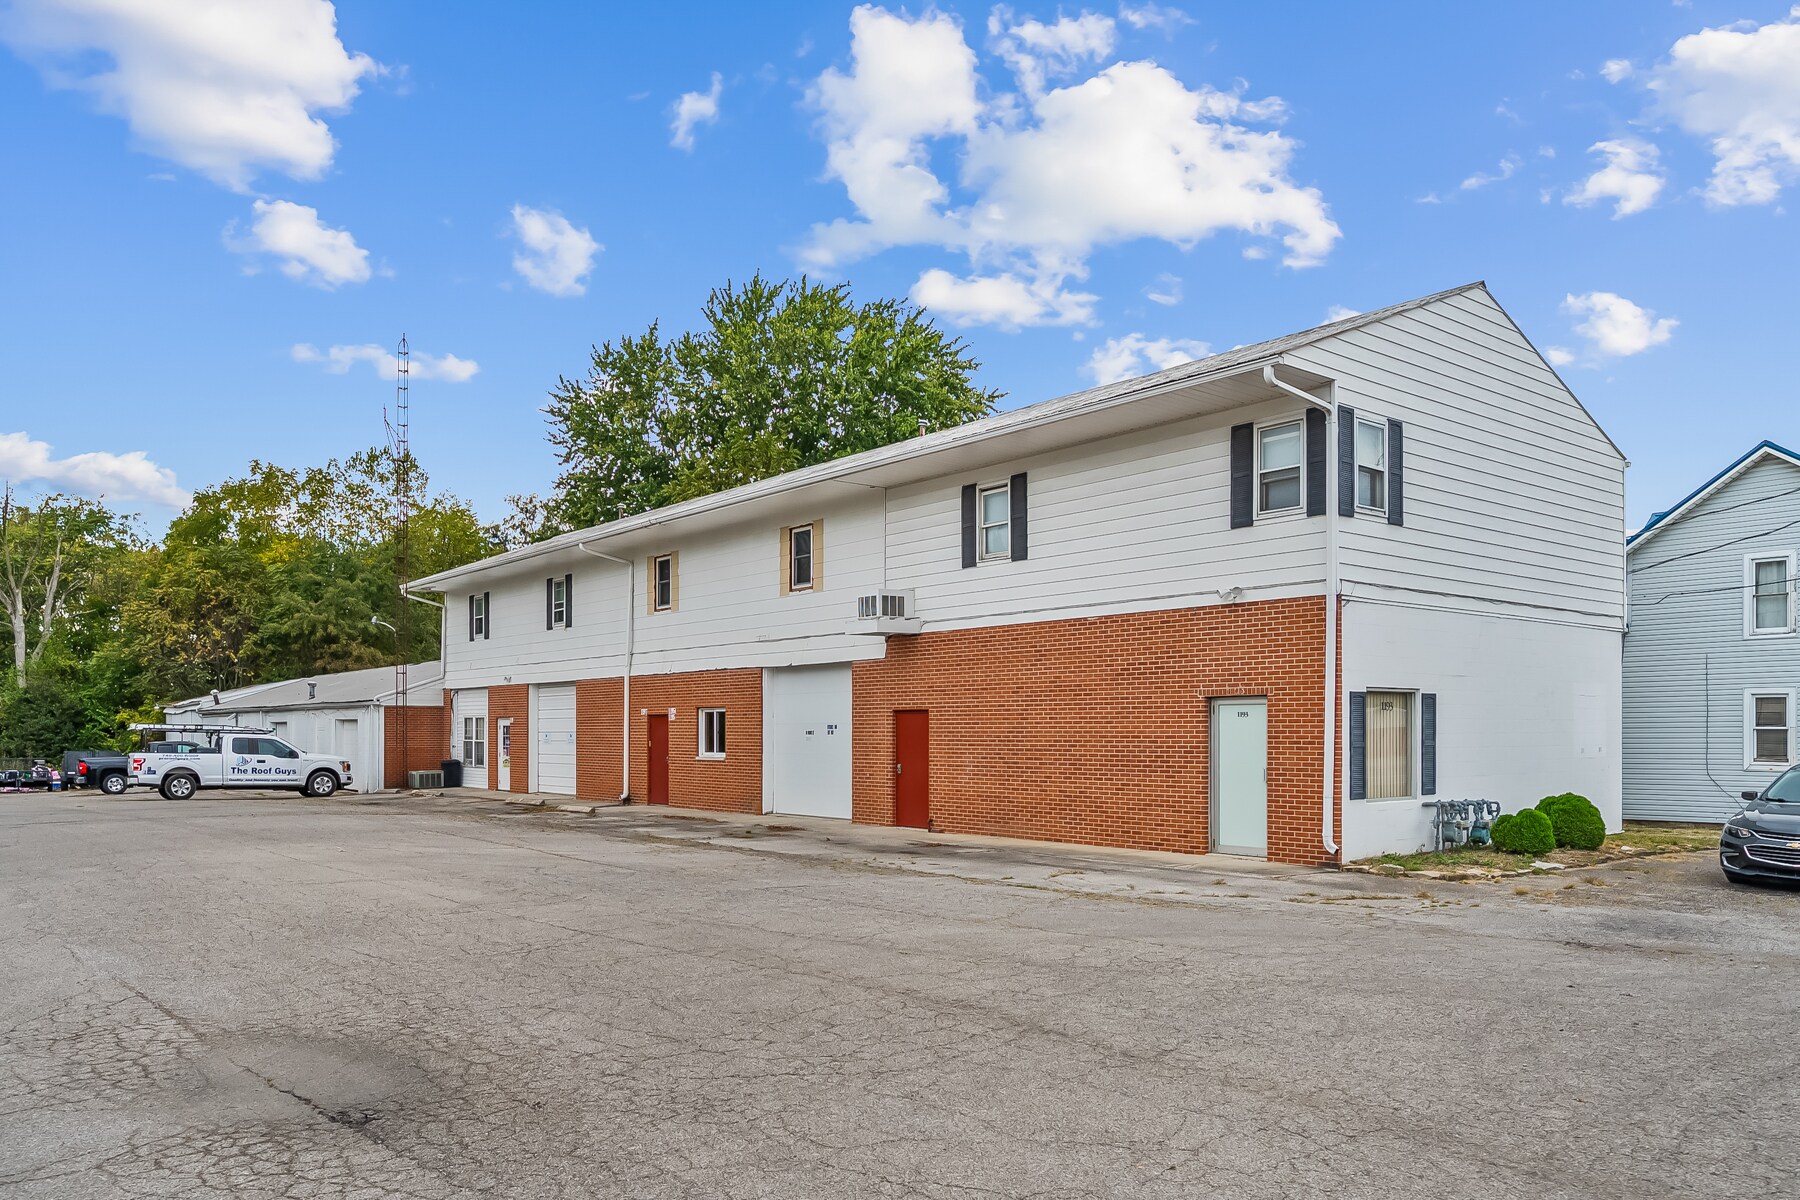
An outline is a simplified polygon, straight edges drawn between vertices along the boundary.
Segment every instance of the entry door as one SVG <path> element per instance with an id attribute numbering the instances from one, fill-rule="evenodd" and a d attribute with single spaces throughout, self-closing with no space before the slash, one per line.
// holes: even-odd
<path id="1" fill-rule="evenodd" d="M 669 720 L 667 714 L 651 714 L 648 719 L 648 804 L 670 804 L 668 774 Z"/>
<path id="2" fill-rule="evenodd" d="M 929 829 L 929 712 L 916 711 L 896 711 L 894 715 L 895 775 L 895 822 L 896 826 Z"/>
<path id="3" fill-rule="evenodd" d="M 1213 849 L 1218 852 L 1267 857 L 1267 703 L 1265 698 L 1215 699 L 1211 706 L 1212 746 Z"/>
<path id="4" fill-rule="evenodd" d="M 502 718 L 498 720 L 496 729 L 498 744 L 497 789 L 503 791 L 511 791 L 511 746 L 512 718 Z"/>

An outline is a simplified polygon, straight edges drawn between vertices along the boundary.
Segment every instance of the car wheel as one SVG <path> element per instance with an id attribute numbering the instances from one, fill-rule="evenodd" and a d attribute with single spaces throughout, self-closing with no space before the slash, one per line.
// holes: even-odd
<path id="1" fill-rule="evenodd" d="M 305 791 L 312 796 L 322 798 L 332 796 L 338 789 L 338 780 L 331 772 L 320 770 L 309 777 Z"/>
<path id="2" fill-rule="evenodd" d="M 163 797 L 170 800 L 184 800 L 192 797 L 196 790 L 196 781 L 191 775 L 179 774 L 165 777 L 159 789 Z"/>
<path id="3" fill-rule="evenodd" d="M 125 776 L 117 772 L 104 775 L 100 782 L 100 788 L 103 793 L 110 795 L 119 795 L 125 793 L 128 788 L 128 782 Z"/>

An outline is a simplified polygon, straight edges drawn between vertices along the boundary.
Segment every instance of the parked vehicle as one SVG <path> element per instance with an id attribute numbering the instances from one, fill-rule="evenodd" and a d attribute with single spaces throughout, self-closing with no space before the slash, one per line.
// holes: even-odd
<path id="1" fill-rule="evenodd" d="M 65 787 L 74 788 L 97 787 L 107 795 L 123 794 L 131 784 L 129 761 L 125 754 L 108 750 L 70 750 L 63 755 L 61 771 Z"/>
<path id="2" fill-rule="evenodd" d="M 1721 836 L 1720 862 L 1727 879 L 1738 883 L 1767 878 L 1800 881 L 1800 768 L 1790 768 L 1761 792 L 1742 792 L 1743 807 L 1725 822 Z"/>
<path id="3" fill-rule="evenodd" d="M 272 730 L 230 726 L 132 725 L 139 734 L 143 748 L 128 755 L 131 780 L 135 785 L 156 787 L 166 799 L 187 799 L 203 788 L 289 788 L 322 798 L 354 783 L 350 762 L 334 756 L 306 754 L 274 735 Z"/>
<path id="4" fill-rule="evenodd" d="M 10 769 L 0 773 L 0 791 L 14 792 L 36 790 L 50 790 L 60 787 L 62 776 L 57 770 L 49 766 L 41 759 L 36 759 L 31 766 L 23 769 Z"/>

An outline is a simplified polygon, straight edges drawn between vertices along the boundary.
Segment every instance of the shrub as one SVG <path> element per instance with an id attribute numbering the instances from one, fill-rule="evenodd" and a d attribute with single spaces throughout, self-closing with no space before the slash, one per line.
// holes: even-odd
<path id="1" fill-rule="evenodd" d="M 1596 806 L 1584 797 L 1572 792 L 1546 797 L 1535 807 L 1551 821 L 1557 846 L 1586 850 L 1595 850 L 1601 847 L 1606 836 L 1604 820 Z"/>
<path id="2" fill-rule="evenodd" d="M 1503 816 L 1494 823 L 1494 844 L 1501 850 L 1513 853 L 1537 855 L 1547 853 L 1556 848 L 1556 837 L 1550 818 L 1536 809 L 1527 809 Z"/>

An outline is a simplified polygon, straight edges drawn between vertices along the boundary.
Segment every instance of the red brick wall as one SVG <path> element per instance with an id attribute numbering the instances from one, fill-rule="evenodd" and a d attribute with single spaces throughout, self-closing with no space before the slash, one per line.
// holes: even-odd
<path id="1" fill-rule="evenodd" d="M 499 720 L 511 717 L 510 792 L 528 794 L 530 781 L 529 768 L 530 739 L 529 716 L 529 685 L 488 686 L 487 693 L 488 766 L 486 782 L 464 780 L 468 786 L 498 789 L 500 756 L 499 741 Z"/>
<path id="2" fill-rule="evenodd" d="M 754 668 L 633 677 L 631 694 L 632 724 L 632 795 L 640 803 L 648 800 L 648 719 L 643 710 L 653 713 L 677 710 L 670 721 L 669 748 L 670 803 L 679 806 L 756 814 L 762 811 L 762 671 Z M 698 709 L 702 707 L 726 709 L 726 759 L 698 760 Z"/>
<path id="3" fill-rule="evenodd" d="M 404 787 L 408 770 L 437 770 L 448 754 L 450 714 L 448 707 L 388 706 L 383 715 L 384 750 L 384 787 Z"/>
<path id="4" fill-rule="evenodd" d="M 581 800 L 617 799 L 621 789 L 621 713 L 622 679 L 602 678 L 579 681 L 576 685 L 576 794 Z"/>
<path id="5" fill-rule="evenodd" d="M 1214 697 L 1267 696 L 1269 719 L 1269 857 L 1280 862 L 1323 862 L 1321 838 L 1324 600 L 1304 598 L 935 633 L 888 640 L 886 659 L 854 664 L 854 818 L 861 823 L 893 823 L 893 713 L 897 708 L 930 710 L 931 825 L 940 830 L 1197 853 L 1209 850 L 1209 700 Z"/>

